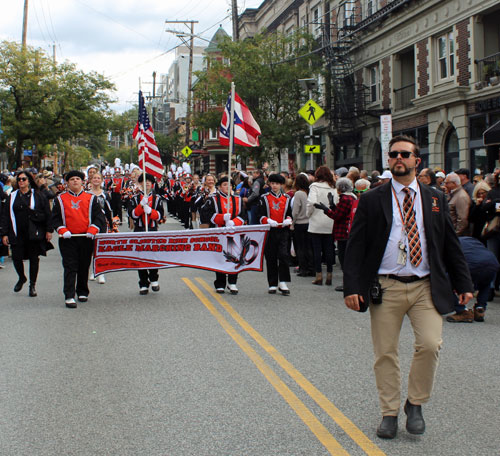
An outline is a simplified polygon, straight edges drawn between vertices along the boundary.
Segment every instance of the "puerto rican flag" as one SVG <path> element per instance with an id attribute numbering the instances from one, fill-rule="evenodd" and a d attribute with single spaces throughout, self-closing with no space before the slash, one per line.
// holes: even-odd
<path id="1" fill-rule="evenodd" d="M 146 108 L 142 91 L 139 91 L 139 114 L 138 121 L 133 132 L 133 137 L 138 143 L 139 165 L 141 168 L 145 168 L 146 172 L 154 176 L 159 179 L 163 176 L 163 166 L 158 148 L 155 140 L 153 128 L 151 127 L 149 117 Z"/>
<path id="2" fill-rule="evenodd" d="M 258 136 L 262 134 L 259 126 L 253 117 L 249 109 L 240 97 L 235 92 L 234 113 L 234 143 L 240 145 L 248 147 L 255 147 L 259 146 Z M 229 95 L 222 118 L 220 129 L 219 141 L 221 145 L 228 146 L 230 142 L 230 121 L 231 99 L 231 95 Z"/>

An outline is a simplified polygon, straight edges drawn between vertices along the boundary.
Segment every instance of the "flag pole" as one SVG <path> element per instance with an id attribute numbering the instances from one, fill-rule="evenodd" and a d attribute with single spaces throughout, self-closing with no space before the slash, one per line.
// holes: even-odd
<path id="1" fill-rule="evenodd" d="M 147 197 L 146 182 L 146 155 L 147 149 L 146 142 L 144 136 L 144 125 L 139 123 L 139 126 L 141 133 L 142 152 L 143 172 L 143 192 L 145 197 Z M 141 102 L 144 103 L 144 97 L 142 96 L 142 92 L 140 89 L 139 94 L 139 109 L 140 111 Z M 144 212 L 145 220 L 145 231 L 148 232 L 148 215 Z M 146 109 L 145 104 L 143 109 Z M 141 150 L 141 147 L 138 148 Z"/>
<path id="2" fill-rule="evenodd" d="M 231 212 L 230 211 L 230 197 L 232 189 L 231 182 L 231 173 L 232 157 L 232 153 L 234 146 L 234 122 L 235 92 L 235 86 L 234 82 L 231 82 L 231 93 L 230 116 L 230 136 L 228 156 L 228 183 L 227 208 L 227 213 Z"/>

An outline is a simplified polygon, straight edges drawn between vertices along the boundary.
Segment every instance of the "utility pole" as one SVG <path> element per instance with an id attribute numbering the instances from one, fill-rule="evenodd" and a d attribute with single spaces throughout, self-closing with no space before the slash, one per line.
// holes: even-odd
<path id="1" fill-rule="evenodd" d="M 188 46 L 186 39 L 184 40 L 185 35 L 181 32 L 177 34 L 177 35 L 189 49 L 189 57 L 187 97 L 186 120 L 185 130 L 186 132 L 185 137 L 185 141 L 186 145 L 189 145 L 190 135 L 191 102 L 191 95 L 192 73 L 193 64 L 194 42 L 194 24 L 199 22 L 197 21 L 168 21 L 168 20 L 164 22 L 170 24 L 180 23 L 185 24 L 187 27 L 190 23 L 190 41 Z"/>
<path id="2" fill-rule="evenodd" d="M 232 25 L 233 37 L 233 41 L 239 41 L 239 30 L 238 15 L 237 4 L 237 0 L 232 0 Z"/>
<path id="3" fill-rule="evenodd" d="M 156 130 L 156 110 L 155 103 L 156 105 L 155 99 L 156 75 L 156 71 L 153 71 L 152 75 L 153 79 L 152 101 L 152 127 L 155 132 Z"/>
<path id="4" fill-rule="evenodd" d="M 27 39 L 27 32 L 28 12 L 28 0 L 25 0 L 24 3 L 23 23 L 22 36 L 22 49 L 26 49 Z"/>

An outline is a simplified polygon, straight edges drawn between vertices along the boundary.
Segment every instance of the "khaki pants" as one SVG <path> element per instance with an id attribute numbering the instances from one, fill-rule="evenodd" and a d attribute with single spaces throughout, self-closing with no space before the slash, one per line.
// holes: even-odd
<path id="1" fill-rule="evenodd" d="M 378 305 L 370 304 L 372 338 L 374 347 L 375 359 L 374 369 L 381 408 L 383 416 L 398 416 L 400 404 L 401 378 L 398 350 L 400 331 L 405 314 L 409 316 L 415 337 L 413 358 L 410 370 L 408 384 L 408 400 L 415 405 L 419 405 L 428 401 L 431 395 L 440 350 L 442 342 L 442 318 L 433 305 L 430 289 L 430 282 L 429 278 L 406 284 L 392 279 L 380 277 L 380 283 L 384 291 L 382 304 Z"/>

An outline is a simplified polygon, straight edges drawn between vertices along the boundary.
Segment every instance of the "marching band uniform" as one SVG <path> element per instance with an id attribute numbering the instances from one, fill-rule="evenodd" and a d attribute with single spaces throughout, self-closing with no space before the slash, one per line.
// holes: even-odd
<path id="1" fill-rule="evenodd" d="M 272 191 L 260 196 L 259 205 L 260 224 L 271 224 L 269 235 L 266 243 L 264 253 L 266 261 L 267 276 L 269 287 L 268 293 L 275 294 L 277 289 L 284 295 L 289 295 L 290 293 L 286 283 L 291 281 L 289 266 L 289 242 L 290 236 L 289 227 L 292 222 L 290 196 L 279 191 L 277 194 Z M 268 181 L 272 182 L 284 183 L 284 177 L 278 174 L 270 174 Z M 278 224 L 283 224 L 279 228 Z"/>
<path id="2" fill-rule="evenodd" d="M 52 213 L 52 225 L 60 236 L 59 245 L 64 271 L 64 284 L 63 289 L 67 307 L 75 308 L 76 304 L 74 300 L 75 292 L 80 302 L 86 302 L 89 294 L 88 281 L 89 270 L 94 244 L 93 239 L 96 234 L 105 229 L 105 216 L 95 196 L 84 191 L 83 189 L 77 194 L 68 189 L 55 198 Z M 78 171 L 71 171 L 64 177 L 67 182 L 73 177 L 80 177 L 83 183 L 84 175 Z M 72 237 L 72 234 L 86 234 L 86 237 Z"/>
<path id="3" fill-rule="evenodd" d="M 242 200 L 239 196 L 231 195 L 229 202 L 229 211 L 228 208 L 228 196 L 220 188 L 221 183 L 228 182 L 228 177 L 223 177 L 218 181 L 219 190 L 214 194 L 208 197 L 200 212 L 200 223 L 210 224 L 210 228 L 228 226 L 228 227 L 245 225 L 247 221 L 247 215 Z M 238 290 L 236 286 L 238 274 L 227 274 L 220 272 L 216 272 L 216 278 L 214 285 L 217 293 L 224 293 L 227 279 L 229 291 L 233 294 L 237 294 Z"/>
<path id="4" fill-rule="evenodd" d="M 125 187 L 125 178 L 119 175 L 112 178 L 110 183 L 111 199 L 111 206 L 113 213 L 113 217 L 118 216 L 122 223 L 122 189 Z M 119 168 L 115 170 L 115 174 L 121 172 Z"/>
<path id="5" fill-rule="evenodd" d="M 128 211 L 129 215 L 134 221 L 134 232 L 146 232 L 146 216 L 147 220 L 148 231 L 158 231 L 159 222 L 164 217 L 164 211 L 161 199 L 153 189 L 146 197 L 142 190 L 130 199 Z M 140 294 L 143 295 L 147 294 L 149 290 L 149 285 L 151 285 L 153 291 L 157 292 L 160 288 L 158 281 L 159 277 L 158 269 L 138 270 L 139 280 Z M 151 175 L 146 173 L 146 180 L 149 180 L 154 186 L 155 178 Z M 143 182 L 143 175 L 140 175 L 138 179 L 139 184 Z"/>

